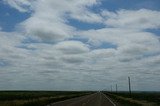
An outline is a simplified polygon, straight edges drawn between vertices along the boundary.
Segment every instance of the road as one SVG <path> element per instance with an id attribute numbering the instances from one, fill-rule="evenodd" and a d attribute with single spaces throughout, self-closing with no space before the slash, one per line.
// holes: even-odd
<path id="1" fill-rule="evenodd" d="M 96 93 L 84 96 L 71 99 L 55 103 L 54 103 L 50 105 L 46 105 L 49 106 L 118 106 L 114 103 L 112 103 L 114 102 L 110 100 L 106 95 L 101 92 L 98 92 Z"/>

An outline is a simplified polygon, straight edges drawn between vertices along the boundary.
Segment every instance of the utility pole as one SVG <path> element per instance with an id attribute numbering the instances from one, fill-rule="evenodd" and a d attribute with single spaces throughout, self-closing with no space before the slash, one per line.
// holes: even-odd
<path id="1" fill-rule="evenodd" d="M 118 93 L 118 88 L 116 83 L 116 93 Z"/>
<path id="2" fill-rule="evenodd" d="M 131 98 L 131 86 L 130 77 L 128 77 L 129 90 L 129 94 Z"/>
<path id="3" fill-rule="evenodd" d="M 111 93 L 112 91 L 112 84 L 111 86 Z"/>

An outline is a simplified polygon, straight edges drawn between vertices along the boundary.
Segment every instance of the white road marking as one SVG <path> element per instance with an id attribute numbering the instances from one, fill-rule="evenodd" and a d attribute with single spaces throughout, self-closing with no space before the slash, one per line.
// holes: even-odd
<path id="1" fill-rule="evenodd" d="M 116 104 L 109 98 L 105 95 L 106 94 L 100 93 L 103 95 L 114 105 L 112 106 L 116 106 Z"/>

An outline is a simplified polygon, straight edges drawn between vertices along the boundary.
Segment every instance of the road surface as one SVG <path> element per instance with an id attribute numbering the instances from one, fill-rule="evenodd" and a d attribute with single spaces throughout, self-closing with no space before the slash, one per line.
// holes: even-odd
<path id="1" fill-rule="evenodd" d="M 118 106 L 104 94 L 100 92 L 99 92 L 89 95 L 75 98 L 63 101 L 62 101 L 48 105 L 46 106 Z"/>

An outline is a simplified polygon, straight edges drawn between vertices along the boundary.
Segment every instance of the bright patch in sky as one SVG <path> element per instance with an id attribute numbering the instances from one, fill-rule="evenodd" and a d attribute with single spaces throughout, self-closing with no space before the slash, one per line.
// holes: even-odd
<path id="1" fill-rule="evenodd" d="M 158 91 L 160 87 L 159 81 L 160 79 L 160 22 L 160 0 L 77 0 L 2 0 L 0 2 L 0 90 L 81 90 L 95 90 L 110 89 L 110 85 L 119 84 L 119 90 L 127 90 L 127 77 L 130 76 L 133 83 L 133 90 L 154 90 Z"/>

